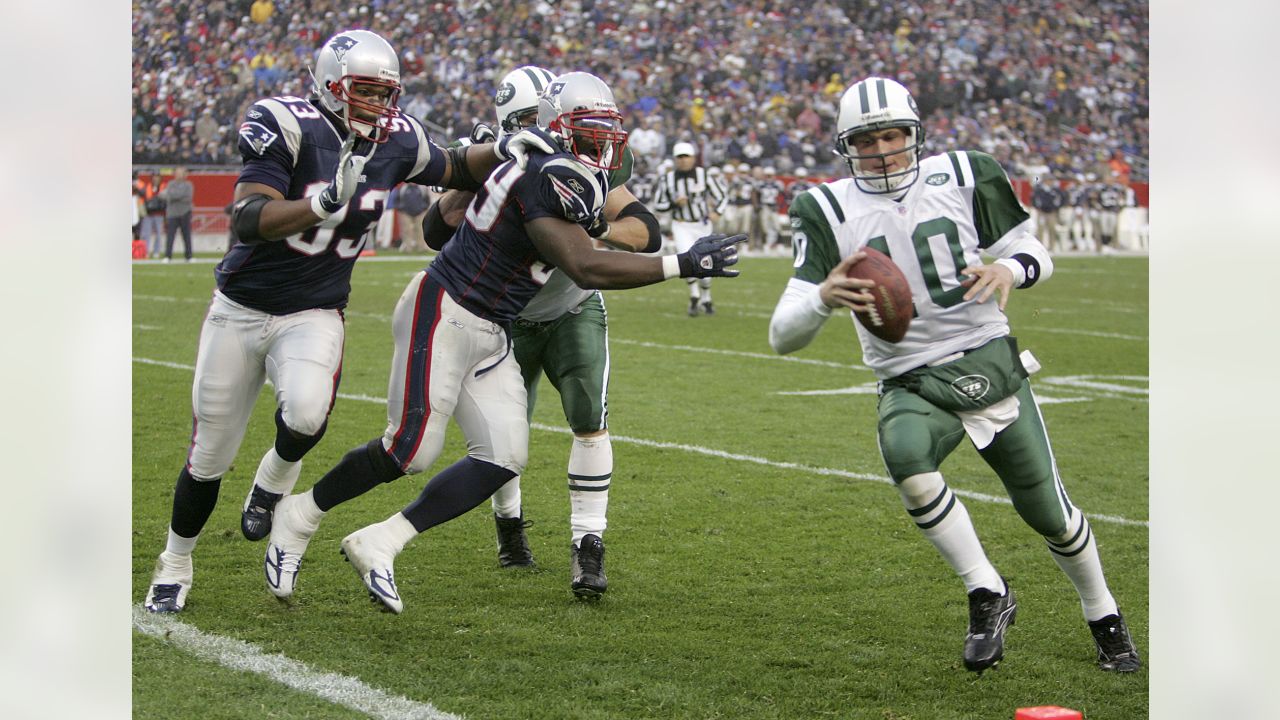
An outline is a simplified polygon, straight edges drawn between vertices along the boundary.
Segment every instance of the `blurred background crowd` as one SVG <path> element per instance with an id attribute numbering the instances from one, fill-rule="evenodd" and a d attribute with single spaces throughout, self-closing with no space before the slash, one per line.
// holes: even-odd
<path id="1" fill-rule="evenodd" d="M 587 70 L 609 82 L 623 111 L 642 174 L 651 173 L 677 141 L 694 142 L 705 165 L 740 164 L 772 168 L 780 175 L 839 176 L 845 172 L 830 151 L 839 96 L 849 84 L 871 73 L 897 78 L 912 90 L 924 115 L 930 153 L 959 148 L 989 151 L 1016 177 L 1146 181 L 1148 151 L 1148 25 L 1146 0 L 819 0 L 803 3 L 762 0 L 533 0 L 465 2 L 294 0 L 151 0 L 133 5 L 133 144 L 135 164 L 238 165 L 236 130 L 247 105 L 262 95 L 305 95 L 310 87 L 309 67 L 320 42 L 339 30 L 364 27 L 384 35 L 402 55 L 402 109 L 425 121 L 439 142 L 466 134 L 475 121 L 493 122 L 492 97 L 499 79 L 516 66 L 536 63 L 557 72 Z"/>

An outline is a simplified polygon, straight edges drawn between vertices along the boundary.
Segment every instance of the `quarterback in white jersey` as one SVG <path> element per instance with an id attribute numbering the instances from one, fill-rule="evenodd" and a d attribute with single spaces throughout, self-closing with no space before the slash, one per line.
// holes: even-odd
<path id="1" fill-rule="evenodd" d="M 963 504 L 943 479 L 939 466 L 966 435 L 1003 482 L 1020 517 L 1044 537 L 1053 558 L 1077 589 L 1102 670 L 1131 672 L 1142 665 L 1126 624 L 1106 583 L 1089 523 L 1066 495 L 1028 378 L 1037 368 L 1029 353 L 1019 353 L 1003 311 L 1012 288 L 1028 288 L 1052 275 L 1051 256 L 1032 233 L 1029 218 L 996 160 L 981 152 L 951 152 L 922 159 L 925 132 L 914 101 L 905 87 L 890 79 L 871 77 L 853 84 L 841 97 L 835 151 L 847 160 L 853 177 L 819 185 L 800 196 L 790 209 L 795 271 L 773 315 L 769 333 L 773 348 L 783 354 L 807 346 L 835 307 L 869 310 L 873 281 L 847 278 L 847 270 L 866 256 L 861 250 L 871 247 L 889 256 L 909 281 L 915 310 L 905 338 L 896 343 L 880 340 L 854 321 L 867 364 L 879 378 L 878 443 L 881 456 L 913 521 L 963 580 L 969 597 L 970 621 L 962 655 L 966 669 L 981 673 L 1003 659 L 1005 631 L 1016 619 L 1015 593 L 988 560 Z M 982 253 L 997 259 L 984 265 Z"/>

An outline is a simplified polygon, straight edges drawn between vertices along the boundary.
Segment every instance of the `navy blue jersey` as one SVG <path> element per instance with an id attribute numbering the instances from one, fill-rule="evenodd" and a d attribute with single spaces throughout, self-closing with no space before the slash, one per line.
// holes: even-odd
<path id="1" fill-rule="evenodd" d="M 406 115 L 395 118 L 388 142 L 375 146 L 352 201 L 321 223 L 286 239 L 252 245 L 237 242 L 214 270 L 218 288 L 231 299 L 243 305 L 279 316 L 308 309 L 338 309 L 346 306 L 350 290 L 350 275 L 366 237 L 381 215 L 391 189 L 403 181 L 439 186 L 446 164 L 445 152 L 433 143 L 418 120 Z M 333 178 L 343 137 L 328 116 L 309 100 L 295 97 L 276 97 L 258 101 L 248 109 L 239 131 L 239 149 L 244 163 L 237 182 L 261 183 L 276 189 L 291 201 L 320 193 Z"/>
<path id="2" fill-rule="evenodd" d="M 511 322 L 545 283 L 552 267 L 540 256 L 526 232 L 524 223 L 543 217 L 554 217 L 587 227 L 601 214 L 609 188 L 607 171 L 590 168 L 563 151 L 552 155 L 533 154 L 523 171 L 512 160 L 495 169 L 467 209 L 465 221 L 428 269 L 455 301 L 479 317 L 503 324 Z"/>

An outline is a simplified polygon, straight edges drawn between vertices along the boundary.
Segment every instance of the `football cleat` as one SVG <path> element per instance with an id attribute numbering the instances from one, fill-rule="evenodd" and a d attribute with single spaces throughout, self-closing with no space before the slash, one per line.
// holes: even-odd
<path id="1" fill-rule="evenodd" d="M 970 616 L 969 629 L 965 639 L 963 658 L 965 669 L 979 673 L 998 664 L 1004 656 L 1004 637 L 1006 629 L 1013 624 L 1016 616 L 1016 601 L 1014 592 L 1007 582 L 1005 595 L 998 595 L 985 587 L 977 589 L 968 594 Z"/>
<path id="2" fill-rule="evenodd" d="M 594 534 L 587 534 L 582 538 L 578 547 L 571 546 L 572 572 L 571 590 L 577 597 L 587 599 L 599 598 L 607 589 L 607 580 L 604 569 L 604 559 L 605 549 L 602 539 Z"/>
<path id="3" fill-rule="evenodd" d="M 398 614 L 404 609 L 394 578 L 393 563 L 396 552 L 379 540 L 377 526 L 368 526 L 349 535 L 341 541 L 340 553 L 352 565 L 364 584 L 372 601 L 380 603 L 385 610 Z"/>
<path id="4" fill-rule="evenodd" d="M 318 528 L 318 523 L 310 524 L 302 517 L 297 507 L 301 496 L 291 495 L 281 499 L 277 505 L 264 561 L 264 571 L 269 590 L 278 598 L 287 598 L 293 594 L 302 559 L 310 539 Z"/>
<path id="5" fill-rule="evenodd" d="M 535 564 L 524 529 L 532 525 L 532 521 L 524 521 L 522 516 L 513 518 L 502 518 L 495 515 L 497 534 L 498 560 L 502 568 L 517 567 L 534 568 Z"/>
<path id="6" fill-rule="evenodd" d="M 688 315 L 691 317 L 697 316 L 699 307 L 697 298 L 690 298 L 690 304 L 688 310 Z"/>
<path id="7" fill-rule="evenodd" d="M 1133 672 L 1139 669 L 1142 663 L 1122 615 L 1116 613 L 1088 623 L 1092 635 L 1098 650 L 1098 664 L 1102 670 L 1112 672 Z"/>
<path id="8" fill-rule="evenodd" d="M 706 315 L 714 315 L 715 313 L 714 307 L 712 301 L 709 300 L 702 303 L 702 307 L 703 311 Z"/>
<path id="9" fill-rule="evenodd" d="M 247 539 L 253 541 L 261 540 L 269 535 L 271 531 L 273 510 L 284 495 L 267 491 L 254 483 L 242 509 L 241 528 L 243 536 Z"/>
<path id="10" fill-rule="evenodd" d="M 145 609 L 153 613 L 178 613 L 184 608 L 186 597 L 193 581 L 193 568 L 191 555 L 183 556 L 164 551 L 158 557 L 153 573 L 152 581 L 144 602 Z"/>

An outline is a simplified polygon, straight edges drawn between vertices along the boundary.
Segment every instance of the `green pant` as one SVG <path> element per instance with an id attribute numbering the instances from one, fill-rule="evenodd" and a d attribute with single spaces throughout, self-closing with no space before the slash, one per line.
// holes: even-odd
<path id="1" fill-rule="evenodd" d="M 577 309 L 551 321 L 539 323 L 517 320 L 513 327 L 514 353 L 523 375 L 528 397 L 528 413 L 532 419 L 539 379 L 543 371 L 560 394 L 565 417 L 575 435 L 594 432 L 607 428 L 607 392 L 610 362 L 607 328 L 607 315 L 601 297 L 598 293 L 584 301 Z"/>
<path id="2" fill-rule="evenodd" d="M 1018 419 L 995 436 L 991 444 L 978 452 L 1001 479 L 1018 513 L 1034 529 L 1044 536 L 1057 536 L 1066 531 L 1066 511 L 1070 503 L 1060 481 L 1048 436 L 1028 382 L 1025 378 L 1015 394 L 1020 403 Z M 883 460 L 894 482 L 899 483 L 912 475 L 938 471 L 942 462 L 958 445 L 965 433 L 962 423 L 956 415 L 903 388 L 889 388 L 881 397 L 879 403 L 878 439 Z"/>

